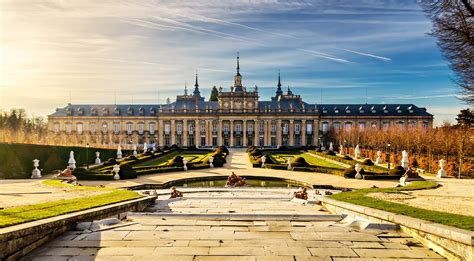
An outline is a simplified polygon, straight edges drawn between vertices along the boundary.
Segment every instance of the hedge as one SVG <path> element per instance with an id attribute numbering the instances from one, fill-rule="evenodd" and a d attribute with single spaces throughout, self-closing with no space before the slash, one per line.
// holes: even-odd
<path id="1" fill-rule="evenodd" d="M 0 179 L 11 178 L 29 178 L 31 175 L 31 171 L 34 169 L 32 159 L 40 159 L 40 168 L 43 174 L 47 174 L 57 170 L 62 170 L 66 168 L 69 157 L 70 151 L 74 151 L 75 158 L 77 167 L 81 166 L 86 164 L 87 148 L 83 147 L 67 146 L 39 145 L 28 144 L 0 143 Z M 94 164 L 96 159 L 95 154 L 96 150 L 100 152 L 100 158 L 103 160 L 116 157 L 116 149 L 88 148 L 88 160 L 89 164 Z M 129 150 L 123 150 L 124 153 L 129 153 Z"/>

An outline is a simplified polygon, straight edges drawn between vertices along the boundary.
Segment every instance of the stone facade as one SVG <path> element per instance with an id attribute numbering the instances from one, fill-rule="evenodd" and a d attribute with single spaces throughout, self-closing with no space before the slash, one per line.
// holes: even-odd
<path id="1" fill-rule="evenodd" d="M 278 75 L 277 91 L 271 100 L 259 101 L 258 87 L 248 88 L 242 85 L 239 62 L 237 56 L 237 72 L 234 78 L 234 84 L 229 91 L 219 88 L 218 101 L 206 101 L 200 93 L 197 74 L 193 94 L 188 94 L 187 86 L 183 95 L 178 95 L 174 102 L 167 104 L 145 105 L 75 105 L 69 104 L 48 116 L 48 128 L 53 137 L 51 142 L 58 144 L 86 144 L 108 146 L 139 144 L 145 143 L 160 146 L 168 146 L 173 145 L 207 147 L 222 145 L 233 147 L 246 147 L 252 145 L 267 147 L 308 145 L 317 145 L 331 129 L 366 128 L 370 127 L 385 128 L 397 125 L 401 128 L 432 127 L 433 115 L 427 113 L 425 108 L 420 108 L 412 104 L 310 104 L 303 101 L 300 95 L 293 94 L 288 86 L 287 92 L 283 92 L 280 77 Z"/>

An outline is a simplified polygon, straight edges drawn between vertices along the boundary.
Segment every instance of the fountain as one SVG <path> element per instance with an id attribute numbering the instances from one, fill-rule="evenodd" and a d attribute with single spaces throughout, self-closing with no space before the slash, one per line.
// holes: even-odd
<path id="1" fill-rule="evenodd" d="M 171 190 L 170 194 L 170 198 L 176 198 L 183 197 L 183 193 L 177 190 L 176 187 L 172 187 Z"/>
<path id="2" fill-rule="evenodd" d="M 31 178 L 34 179 L 40 178 L 42 177 L 41 172 L 38 168 L 39 166 L 39 161 L 41 160 L 35 159 L 33 161 L 34 164 L 33 165 L 35 168 L 32 172 Z"/>
<path id="3" fill-rule="evenodd" d="M 245 178 L 243 178 L 237 175 L 233 172 L 232 173 L 232 174 L 228 176 L 227 181 L 225 187 L 241 187 L 246 185 Z"/>

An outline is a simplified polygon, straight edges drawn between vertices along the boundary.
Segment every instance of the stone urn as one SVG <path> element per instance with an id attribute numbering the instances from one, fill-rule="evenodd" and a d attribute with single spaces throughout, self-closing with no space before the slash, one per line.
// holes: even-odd
<path id="1" fill-rule="evenodd" d="M 382 154 L 383 153 L 379 150 L 377 151 L 377 155 L 376 162 L 374 163 L 378 164 L 382 164 L 383 161 L 381 156 Z"/>
<path id="2" fill-rule="evenodd" d="M 120 178 L 119 174 L 120 168 L 121 167 L 117 164 L 116 163 L 113 167 L 113 172 L 115 173 L 114 178 L 115 180 L 119 180 Z"/>
<path id="3" fill-rule="evenodd" d="M 408 169 L 409 165 L 408 153 L 405 149 L 404 151 L 403 149 L 402 154 L 401 166 L 406 170 Z"/>
<path id="4" fill-rule="evenodd" d="M 146 153 L 148 149 L 147 146 L 148 146 L 146 142 L 144 144 L 143 153 Z"/>
<path id="5" fill-rule="evenodd" d="M 117 151 L 116 155 L 117 153 L 117 159 L 121 159 L 122 158 L 122 154 L 121 147 L 122 146 L 118 145 Z"/>
<path id="6" fill-rule="evenodd" d="M 137 149 L 136 145 L 133 145 L 133 156 L 137 157 L 136 156 L 138 155 L 137 150 Z"/>
<path id="7" fill-rule="evenodd" d="M 437 173 L 437 177 L 439 178 L 443 178 L 447 177 L 445 169 L 444 169 L 446 165 L 446 160 L 442 159 L 440 160 L 439 161 L 439 166 L 440 168 Z"/>
<path id="8" fill-rule="evenodd" d="M 287 162 L 288 166 L 287 169 L 290 170 L 292 169 L 292 164 L 291 166 L 292 160 L 293 159 L 289 157 L 288 159 L 287 157 Z"/>
<path id="9" fill-rule="evenodd" d="M 210 168 L 214 168 L 213 161 L 214 161 L 214 157 L 212 155 L 209 159 L 209 164 Z"/>
<path id="10" fill-rule="evenodd" d="M 96 153 L 96 157 L 95 164 L 101 164 L 100 154 L 101 153 L 97 151 Z"/>
<path id="11" fill-rule="evenodd" d="M 41 172 L 38 168 L 39 166 L 39 161 L 41 160 L 35 159 L 33 161 L 34 170 L 32 172 L 31 178 L 33 179 L 37 179 L 42 177 Z"/>
<path id="12" fill-rule="evenodd" d="M 262 163 L 261 168 L 264 168 L 265 166 L 266 156 L 262 156 L 261 159 Z"/>
<path id="13" fill-rule="evenodd" d="M 74 170 L 76 167 L 76 162 L 74 158 L 74 151 L 70 151 L 70 156 L 68 162 L 68 164 L 71 170 Z"/>
<path id="14" fill-rule="evenodd" d="M 330 142 L 329 150 L 332 151 L 334 150 L 333 145 L 333 144 L 334 143 Z"/>
<path id="15" fill-rule="evenodd" d="M 355 165 L 355 169 L 357 173 L 356 172 L 355 178 L 357 179 L 361 179 L 363 178 L 361 174 L 360 173 L 360 172 L 362 169 L 361 165 L 358 163 Z"/>
<path id="16" fill-rule="evenodd" d="M 187 171 L 188 169 L 187 165 L 188 161 L 187 162 L 186 158 L 183 158 L 183 167 L 184 171 Z"/>

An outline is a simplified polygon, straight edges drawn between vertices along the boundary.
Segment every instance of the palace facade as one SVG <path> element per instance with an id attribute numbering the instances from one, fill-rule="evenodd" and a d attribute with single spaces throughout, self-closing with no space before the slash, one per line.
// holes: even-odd
<path id="1" fill-rule="evenodd" d="M 69 104 L 48 116 L 48 128 L 51 137 L 49 143 L 74 145 L 115 146 L 147 143 L 159 146 L 169 146 L 173 144 L 185 146 L 211 147 L 221 145 L 232 147 L 246 147 L 252 145 L 266 147 L 312 145 L 320 144 L 330 130 L 357 128 L 388 128 L 395 125 L 401 128 L 432 127 L 433 116 L 424 109 L 411 104 L 311 104 L 304 102 L 300 95 L 295 94 L 288 88 L 284 93 L 279 74 L 276 93 L 270 100 L 260 101 L 257 86 L 250 88 L 243 86 L 238 57 L 237 58 L 237 71 L 234 77 L 234 83 L 229 90 L 219 89 L 217 101 L 206 101 L 200 92 L 197 73 L 193 92 L 189 94 L 186 86 L 183 95 L 178 95 L 175 101 L 167 104 L 139 105 L 103 105 Z"/>

